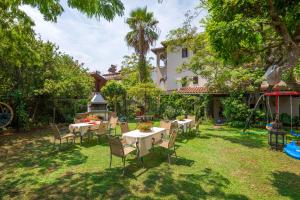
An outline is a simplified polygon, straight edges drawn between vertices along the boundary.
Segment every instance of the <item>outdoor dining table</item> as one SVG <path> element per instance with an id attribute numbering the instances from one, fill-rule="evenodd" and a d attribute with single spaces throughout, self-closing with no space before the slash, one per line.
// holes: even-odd
<path id="1" fill-rule="evenodd" d="M 79 132 L 80 134 L 80 143 L 82 143 L 82 139 L 85 133 L 87 133 L 92 127 L 92 129 L 96 129 L 100 125 L 101 121 L 93 121 L 95 122 L 90 122 L 78 123 L 70 124 L 69 127 L 70 132 L 75 133 L 75 132 Z"/>
<path id="2" fill-rule="evenodd" d="M 138 130 L 134 130 L 123 134 L 122 137 L 126 144 L 129 145 L 136 145 L 138 150 L 137 155 L 140 159 L 143 156 L 148 154 L 150 149 L 152 148 L 152 144 L 153 138 L 156 142 L 157 141 L 161 140 L 162 136 L 162 134 L 166 134 L 166 128 L 154 127 L 148 132 L 142 132 Z"/>
<path id="3" fill-rule="evenodd" d="M 182 121 L 180 120 L 175 120 L 178 124 L 181 129 L 182 127 L 183 132 L 186 132 L 188 128 L 192 122 L 192 119 L 186 119 Z"/>

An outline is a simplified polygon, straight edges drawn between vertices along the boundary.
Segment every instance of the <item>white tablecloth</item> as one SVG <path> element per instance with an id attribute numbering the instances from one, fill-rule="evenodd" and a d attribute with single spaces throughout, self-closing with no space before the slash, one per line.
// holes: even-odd
<path id="1" fill-rule="evenodd" d="M 69 130 L 72 132 L 80 132 L 81 136 L 83 136 L 91 127 L 91 129 L 95 129 L 100 126 L 98 125 L 102 122 L 98 121 L 94 122 L 97 124 L 90 123 L 86 122 L 88 123 L 82 123 L 70 124 L 69 126 Z"/>
<path id="2" fill-rule="evenodd" d="M 161 140 L 161 134 L 165 134 L 166 133 L 166 129 L 165 128 L 153 127 L 151 132 L 141 132 L 138 130 L 131 131 L 123 134 L 122 137 L 124 139 L 125 143 L 129 145 L 133 145 L 137 143 L 138 141 L 139 155 L 140 157 L 145 155 L 149 153 L 149 151 L 152 147 L 152 138 L 154 138 L 156 142 L 157 141 Z"/>
<path id="3" fill-rule="evenodd" d="M 182 127 L 184 132 L 186 132 L 189 125 L 191 124 L 192 120 L 190 119 L 186 119 L 183 121 L 175 120 L 179 125 L 179 127 Z"/>

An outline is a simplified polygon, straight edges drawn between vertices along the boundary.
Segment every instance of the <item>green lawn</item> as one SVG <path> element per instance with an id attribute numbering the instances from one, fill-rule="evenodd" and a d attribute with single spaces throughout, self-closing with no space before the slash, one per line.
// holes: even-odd
<path id="1" fill-rule="evenodd" d="M 266 130 L 251 130 L 246 134 L 242 134 L 240 130 L 226 127 L 215 129 L 210 125 L 202 125 L 200 138 L 192 134 L 180 135 L 177 139 L 177 152 L 179 159 L 172 158 L 173 164 L 169 165 L 165 154 L 160 155 L 159 148 L 144 158 L 144 167 L 140 166 L 131 155 L 128 160 L 126 170 L 126 175 L 122 177 L 121 159 L 113 157 L 113 167 L 109 170 L 109 147 L 105 137 L 97 144 L 96 139 L 89 144 L 85 142 L 81 147 L 78 140 L 76 145 L 64 144 L 61 150 L 53 150 L 50 130 L 38 131 L 28 134 L 20 134 L 16 136 L 0 136 L 0 144 L 9 150 L 7 159 L 0 159 L 0 199 L 190 199 L 296 199 L 300 199 L 300 161 L 292 159 L 281 152 L 272 151 L 268 149 Z M 134 128 L 134 124 L 129 124 Z"/>

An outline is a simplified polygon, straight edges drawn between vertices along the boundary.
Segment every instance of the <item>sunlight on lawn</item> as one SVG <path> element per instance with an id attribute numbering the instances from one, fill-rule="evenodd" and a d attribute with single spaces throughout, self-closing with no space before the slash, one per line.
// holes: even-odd
<path id="1" fill-rule="evenodd" d="M 1 158 L 0 189 L 0 197 L 4 199 L 86 199 L 90 198 L 97 199 L 206 199 L 299 199 L 300 171 L 300 162 L 289 157 L 283 153 L 269 150 L 266 132 L 261 130 L 251 130 L 246 134 L 241 134 L 241 130 L 227 127 L 216 129 L 209 125 L 201 125 L 201 136 L 195 136 L 193 132 L 179 135 L 176 142 L 178 158 L 172 158 L 172 164 L 168 165 L 166 153 L 157 148 L 144 158 L 144 168 L 138 163 L 133 155 L 129 156 L 126 166 L 126 175 L 122 177 L 122 164 L 121 159 L 114 157 L 111 170 L 109 167 L 109 148 L 106 138 L 102 138 L 98 145 L 96 139 L 89 143 L 85 140 L 81 147 L 78 140 L 76 145 L 63 144 L 61 151 L 53 148 L 50 138 L 50 131 L 46 130 L 28 134 L 21 134 L 17 136 L 1 136 L 1 146 L 9 149 L 8 156 L 5 160 Z M 136 125 L 131 123 L 129 128 L 133 129 Z"/>

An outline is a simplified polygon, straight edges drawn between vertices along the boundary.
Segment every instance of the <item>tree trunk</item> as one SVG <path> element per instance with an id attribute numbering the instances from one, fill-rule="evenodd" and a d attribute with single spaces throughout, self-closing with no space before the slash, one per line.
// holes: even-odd
<path id="1" fill-rule="evenodd" d="M 298 62 L 300 55 L 300 51 L 299 47 L 295 41 L 293 39 L 289 33 L 285 23 L 283 21 L 278 14 L 273 4 L 273 2 L 272 0 L 268 0 L 269 9 L 270 11 L 271 21 L 274 28 L 277 33 L 282 37 L 284 44 L 286 47 L 288 52 L 287 53 L 287 60 L 283 67 L 286 68 L 291 68 L 295 66 Z M 293 37 L 296 38 L 298 37 Z"/>

